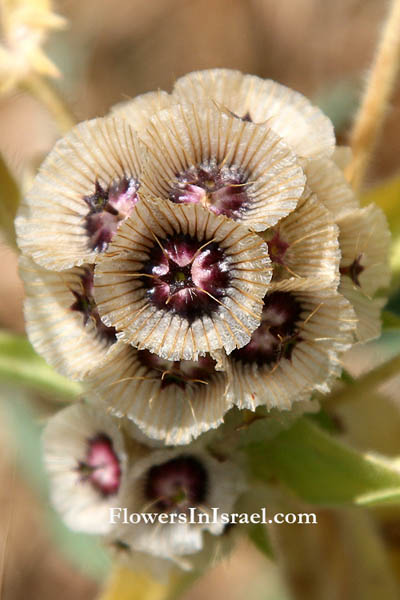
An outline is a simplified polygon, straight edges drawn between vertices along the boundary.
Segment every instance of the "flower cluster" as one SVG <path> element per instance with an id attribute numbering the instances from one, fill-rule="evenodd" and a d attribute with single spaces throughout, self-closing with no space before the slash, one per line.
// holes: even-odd
<path id="1" fill-rule="evenodd" d="M 33 345 L 60 372 L 83 383 L 90 406 L 73 407 L 53 418 L 45 435 L 47 461 L 54 478 L 54 501 L 71 526 L 112 536 L 114 546 L 171 559 L 202 550 L 203 530 L 174 526 L 150 536 L 149 530 L 138 527 L 130 535 L 102 530 L 104 509 L 120 504 L 137 508 L 150 503 L 158 509 L 185 511 L 188 506 L 234 505 L 243 478 L 229 458 L 222 463 L 194 440 L 201 434 L 220 426 L 231 407 L 284 411 L 307 405 L 314 392 L 327 392 L 340 371 L 340 355 L 354 343 L 378 336 L 383 299 L 377 295 L 388 283 L 387 253 L 390 235 L 384 215 L 375 205 L 361 208 L 341 170 L 349 159 L 347 149 L 336 148 L 332 123 L 300 94 L 274 82 L 233 71 L 218 69 L 192 73 L 178 80 L 171 94 L 164 92 L 149 93 L 115 107 L 108 116 L 80 124 L 58 142 L 43 165 L 16 221 L 26 293 L 27 332 Z M 183 446 L 187 447 L 164 450 L 153 445 Z"/>

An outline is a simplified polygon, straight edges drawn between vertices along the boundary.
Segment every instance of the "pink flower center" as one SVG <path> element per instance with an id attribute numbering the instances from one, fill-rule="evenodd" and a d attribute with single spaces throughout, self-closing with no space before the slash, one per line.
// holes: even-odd
<path id="1" fill-rule="evenodd" d="M 89 245 L 90 249 L 100 252 L 104 252 L 116 232 L 121 221 L 125 220 L 131 213 L 139 198 L 137 193 L 139 186 L 138 182 L 131 178 L 123 178 L 122 180 L 111 184 L 108 189 L 104 189 L 98 181 L 96 182 L 94 195 L 83 197 L 89 207 L 89 211 L 85 219 L 87 232 L 89 236 Z"/>
<path id="2" fill-rule="evenodd" d="M 300 340 L 296 326 L 296 322 L 299 318 L 301 310 L 301 306 L 290 293 L 280 292 L 274 292 L 264 298 L 264 306 L 261 323 L 253 334 L 249 343 L 245 346 L 237 350 L 234 350 L 231 355 L 233 359 L 246 363 L 255 363 L 260 366 L 266 364 L 278 362 L 282 358 L 290 359 L 294 347 Z"/>
<path id="3" fill-rule="evenodd" d="M 179 235 L 161 241 L 162 247 L 155 245 L 152 250 L 144 271 L 150 277 L 143 277 L 142 281 L 146 288 L 149 299 L 156 307 L 170 310 L 191 321 L 199 316 L 211 313 L 218 308 L 220 299 L 225 295 L 230 279 L 228 264 L 223 250 L 214 242 L 208 244 L 186 236 Z"/>
<path id="4" fill-rule="evenodd" d="M 198 168 L 193 167 L 179 175 L 177 182 L 170 192 L 169 197 L 175 203 L 199 203 L 215 213 L 224 215 L 233 219 L 239 219 L 249 204 L 247 176 L 239 169 L 232 167 L 219 167 L 213 161 Z"/>
<path id="5" fill-rule="evenodd" d="M 105 433 L 100 433 L 88 442 L 88 448 L 86 460 L 80 463 L 78 469 L 85 481 L 89 481 L 94 488 L 101 493 L 102 496 L 107 497 L 117 493 L 119 489 L 121 480 L 121 471 L 119 459 L 114 449 L 111 439 Z"/>
<path id="6" fill-rule="evenodd" d="M 207 471 L 198 459 L 192 456 L 180 456 L 160 465 L 156 465 L 150 468 L 146 475 L 144 489 L 146 498 L 151 502 L 154 502 L 154 509 L 160 512 L 176 510 L 182 513 L 190 507 L 195 507 L 204 502 L 207 493 L 208 479 Z"/>
<path id="7" fill-rule="evenodd" d="M 70 310 L 74 311 L 81 312 L 83 316 L 83 323 L 85 327 L 90 319 L 95 325 L 97 335 L 106 342 L 110 344 L 114 343 L 116 340 L 116 332 L 115 328 L 106 326 L 101 320 L 93 295 L 93 279 L 94 267 L 87 266 L 84 273 L 81 277 L 81 287 L 80 291 L 72 290 L 71 291 L 76 301 L 71 305 Z"/>
<path id="8" fill-rule="evenodd" d="M 196 384 L 203 385 L 207 383 L 215 372 L 215 366 L 216 362 L 210 357 L 199 357 L 198 361 L 183 360 L 174 362 L 165 360 L 146 350 L 140 350 L 139 355 L 141 363 L 148 368 L 155 377 L 161 380 L 161 388 L 164 389 L 171 385 L 175 385 L 184 390 L 188 384 Z"/>

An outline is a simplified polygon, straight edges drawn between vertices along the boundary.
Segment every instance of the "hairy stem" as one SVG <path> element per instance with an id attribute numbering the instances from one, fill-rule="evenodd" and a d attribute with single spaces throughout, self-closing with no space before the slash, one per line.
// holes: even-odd
<path id="1" fill-rule="evenodd" d="M 350 145 L 353 151 L 353 158 L 346 170 L 346 176 L 355 190 L 359 191 L 362 185 L 369 162 L 376 145 L 383 123 L 387 107 L 395 84 L 399 66 L 400 50 L 400 0 L 392 0 L 392 2 L 372 66 L 363 99 L 350 136 Z"/>

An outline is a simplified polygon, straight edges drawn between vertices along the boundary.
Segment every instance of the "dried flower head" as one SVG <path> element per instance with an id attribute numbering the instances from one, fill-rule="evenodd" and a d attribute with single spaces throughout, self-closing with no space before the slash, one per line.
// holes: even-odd
<path id="1" fill-rule="evenodd" d="M 86 380 L 86 385 L 105 401 L 113 414 L 132 419 L 141 430 L 151 438 L 162 440 L 169 445 L 187 444 L 202 433 L 221 424 L 225 414 L 232 405 L 228 374 L 219 370 L 217 362 L 210 356 L 199 357 L 197 361 L 186 360 L 176 361 L 166 360 L 147 350 L 138 350 L 120 340 L 108 354 L 105 361 L 93 369 Z"/>
<path id="2" fill-rule="evenodd" d="M 87 265 L 59 272 L 44 270 L 27 257 L 20 257 L 20 274 L 24 281 L 26 297 L 24 308 L 27 334 L 34 348 L 53 366 L 63 374 L 74 379 L 82 379 L 86 373 L 94 368 L 106 355 L 108 350 L 116 341 L 116 332 L 114 328 L 108 327 L 101 321 L 93 297 L 93 267 Z"/>
<path id="3" fill-rule="evenodd" d="M 219 109 L 212 102 L 198 105 L 179 105 L 159 112 L 151 118 L 143 138 L 148 149 L 149 157 L 143 184 L 152 195 L 168 199 L 177 204 L 200 204 L 217 215 L 221 214 L 259 231 L 273 224 L 294 209 L 303 191 L 305 178 L 302 170 L 290 148 L 268 126 L 260 126 L 238 119 Z"/>
<path id="4" fill-rule="evenodd" d="M 95 299 L 104 323 L 119 329 L 118 337 L 141 349 L 147 349 L 168 360 L 196 360 L 199 355 L 223 348 L 228 352 L 247 343 L 253 331 L 258 325 L 262 307 L 262 300 L 271 276 L 267 247 L 260 237 L 221 215 L 216 215 L 198 205 L 174 205 L 167 201 L 153 201 L 142 199 L 131 216 L 122 226 L 95 271 Z"/>
<path id="5" fill-rule="evenodd" d="M 125 120 L 110 118 L 89 120 L 77 126 L 57 143 L 43 164 L 32 188 L 20 209 L 16 222 L 19 248 L 46 269 L 60 270 L 95 262 L 111 241 L 120 225 L 131 213 L 139 198 L 138 192 L 140 184 L 142 148 L 134 132 Z"/>
<path id="6" fill-rule="evenodd" d="M 328 290 L 318 292 L 309 289 L 307 280 L 303 280 L 304 287 L 301 291 L 300 280 L 289 281 L 281 284 L 277 290 L 268 292 L 264 300 L 264 307 L 260 326 L 253 334 L 249 344 L 231 353 L 234 401 L 239 407 L 253 410 L 261 404 L 270 409 L 276 407 L 282 410 L 289 410 L 295 402 L 309 398 L 313 391 L 328 392 L 332 380 L 340 371 L 339 355 L 351 347 L 357 321 L 350 303 L 342 296 Z"/>
<path id="7" fill-rule="evenodd" d="M 228 70 L 216 69 L 189 74 L 177 81 L 172 93 L 152 92 L 112 108 L 112 116 L 80 124 L 56 145 L 44 164 L 17 218 L 18 241 L 25 255 L 21 270 L 27 289 L 26 313 L 28 333 L 35 348 L 63 373 L 82 380 L 87 391 L 122 420 L 127 417 L 146 435 L 162 444 L 186 444 L 207 430 L 217 428 L 232 405 L 253 410 L 261 405 L 270 410 L 294 409 L 292 414 L 300 414 L 315 392 L 327 392 L 340 370 L 340 356 L 356 340 L 366 340 L 379 334 L 379 315 L 384 299 L 375 296 L 388 284 L 387 253 L 389 234 L 386 221 L 376 206 L 362 208 L 342 172 L 349 159 L 348 149 L 335 147 L 331 121 L 301 95 L 274 82 Z"/>
<path id="8" fill-rule="evenodd" d="M 51 497 L 53 503 L 71 529 L 93 533 L 106 534 L 111 528 L 109 517 L 109 508 L 120 504 L 127 474 L 128 463 L 122 434 L 119 429 L 118 422 L 105 414 L 98 408 L 77 404 L 69 407 L 59 412 L 49 420 L 43 435 L 43 441 L 45 464 L 50 477 Z"/>

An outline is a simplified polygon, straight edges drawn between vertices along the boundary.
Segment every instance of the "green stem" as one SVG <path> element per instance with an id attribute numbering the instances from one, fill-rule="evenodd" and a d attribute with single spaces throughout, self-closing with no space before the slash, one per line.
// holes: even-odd
<path id="1" fill-rule="evenodd" d="M 364 394 L 369 392 L 390 378 L 399 373 L 400 369 L 400 355 L 396 355 L 395 357 L 373 369 L 366 374 L 354 380 L 354 383 L 349 383 L 343 388 L 333 393 L 326 399 L 329 404 L 335 404 L 353 400 L 356 398 L 362 400 Z"/>

